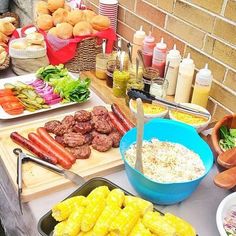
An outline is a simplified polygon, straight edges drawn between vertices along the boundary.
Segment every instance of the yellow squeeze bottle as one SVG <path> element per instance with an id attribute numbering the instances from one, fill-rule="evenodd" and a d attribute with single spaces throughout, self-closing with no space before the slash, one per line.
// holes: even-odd
<path id="1" fill-rule="evenodd" d="M 205 68 L 202 69 L 197 73 L 194 87 L 193 94 L 191 102 L 192 103 L 199 105 L 205 108 L 206 108 L 210 91 L 213 77 L 212 74 L 211 70 L 208 69 L 208 63 L 207 65 L 206 63 Z"/>

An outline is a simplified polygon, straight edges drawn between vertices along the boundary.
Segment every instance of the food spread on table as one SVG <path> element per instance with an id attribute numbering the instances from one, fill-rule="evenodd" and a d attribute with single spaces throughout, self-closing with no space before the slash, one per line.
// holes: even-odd
<path id="1" fill-rule="evenodd" d="M 170 213 L 166 213 L 163 215 L 153 209 L 153 204 L 140 198 L 127 195 L 120 189 L 116 188 L 111 190 L 106 186 L 100 186 L 90 192 L 87 197 L 83 196 L 75 196 L 67 199 L 53 206 L 52 211 L 52 215 L 55 220 L 59 222 L 55 227 L 53 232 L 53 236 L 68 235 L 66 236 L 89 235 L 100 235 L 98 236 L 112 235 L 133 236 L 138 235 L 147 236 L 156 235 L 165 236 L 169 235 L 194 236 L 196 235 L 195 229 L 187 222 L 180 218 Z"/>
<path id="2" fill-rule="evenodd" d="M 226 214 L 223 220 L 223 224 L 225 231 L 227 235 L 228 236 L 232 236 L 236 235 L 236 205 L 233 205 L 226 213 Z"/>
<path id="3" fill-rule="evenodd" d="M 171 142 L 166 142 L 160 141 L 156 139 L 152 139 L 151 141 L 144 141 L 142 148 L 143 172 L 144 175 L 155 181 L 165 183 L 173 183 L 189 181 L 194 180 L 201 177 L 205 172 L 205 168 L 202 161 L 199 156 L 191 150 L 180 144 L 175 143 Z M 125 157 L 130 165 L 134 167 L 136 158 L 136 145 L 133 143 L 125 153 Z"/>

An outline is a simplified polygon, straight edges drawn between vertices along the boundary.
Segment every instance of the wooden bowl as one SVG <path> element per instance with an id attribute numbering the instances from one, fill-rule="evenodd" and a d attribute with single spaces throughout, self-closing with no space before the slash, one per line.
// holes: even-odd
<path id="1" fill-rule="evenodd" d="M 213 131 L 211 137 L 212 145 L 215 151 L 218 155 L 222 153 L 223 151 L 219 145 L 220 135 L 219 131 L 222 126 L 224 125 L 228 127 L 229 128 L 236 128 L 236 114 L 231 114 L 233 115 L 228 115 L 226 116 L 221 120 L 217 122 L 213 129 Z"/>

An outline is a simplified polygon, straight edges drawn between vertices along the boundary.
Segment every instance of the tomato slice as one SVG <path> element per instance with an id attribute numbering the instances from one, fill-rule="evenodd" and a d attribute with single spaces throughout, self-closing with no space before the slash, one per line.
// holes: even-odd
<path id="1" fill-rule="evenodd" d="M 7 96 L 13 96 L 13 93 L 11 89 L 0 89 L 0 97 Z"/>
<path id="2" fill-rule="evenodd" d="M 17 115 L 23 113 L 24 109 L 25 108 L 18 108 L 20 109 L 7 110 L 6 112 L 11 115 Z"/>
<path id="3" fill-rule="evenodd" d="M 7 103 L 3 103 L 2 105 L 2 109 L 3 107 L 4 111 L 7 111 L 5 112 L 12 110 L 23 109 L 24 107 L 21 103 L 17 102 L 9 102 Z"/>
<path id="4" fill-rule="evenodd" d="M 18 98 L 14 96 L 3 96 L 5 97 L 0 97 L 0 105 L 4 104 L 2 103 L 15 102 L 19 102 Z"/>

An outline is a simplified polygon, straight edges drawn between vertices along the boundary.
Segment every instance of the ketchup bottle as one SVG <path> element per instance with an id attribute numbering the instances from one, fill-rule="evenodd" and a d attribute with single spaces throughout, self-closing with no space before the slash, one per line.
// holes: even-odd
<path id="1" fill-rule="evenodd" d="M 153 50 L 155 46 L 155 39 L 151 34 L 151 32 L 149 32 L 149 35 L 145 37 L 144 42 L 143 40 L 142 52 L 144 60 L 145 65 L 146 67 L 150 67 L 152 66 Z"/>
<path id="2" fill-rule="evenodd" d="M 167 46 L 164 42 L 163 37 L 160 42 L 156 44 L 155 48 L 154 48 L 152 64 L 152 67 L 158 69 L 159 71 L 159 75 L 160 77 L 164 77 L 165 65 L 166 62 Z"/>

